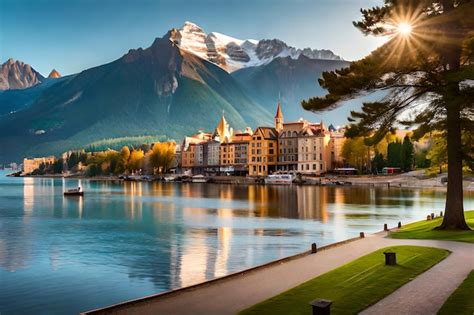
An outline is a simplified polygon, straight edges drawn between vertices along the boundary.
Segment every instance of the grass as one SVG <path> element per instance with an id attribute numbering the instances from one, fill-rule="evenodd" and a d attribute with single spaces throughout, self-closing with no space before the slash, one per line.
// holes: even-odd
<path id="1" fill-rule="evenodd" d="M 317 298 L 332 300 L 331 314 L 355 314 L 380 300 L 437 263 L 449 255 L 447 250 L 426 247 L 412 246 L 395 246 L 382 249 L 362 257 L 336 269 L 313 279 L 283 293 L 244 310 L 239 314 L 309 314 L 311 310 L 310 302 Z M 397 266 L 385 266 L 383 252 L 388 250 L 397 252 Z"/>
<path id="2" fill-rule="evenodd" d="M 470 315 L 474 314 L 474 269 L 456 290 L 452 294 L 444 304 L 438 313 L 438 315 L 449 315 L 453 314 L 460 315 Z"/>
<path id="3" fill-rule="evenodd" d="M 474 231 L 439 230 L 434 230 L 434 228 L 440 225 L 442 221 L 442 218 L 435 218 L 435 220 L 415 222 L 402 227 L 399 231 L 390 233 L 390 237 L 400 239 L 426 239 L 441 240 L 458 241 L 474 243 Z M 471 229 L 474 229 L 474 211 L 465 211 L 465 217 L 467 222 Z"/>

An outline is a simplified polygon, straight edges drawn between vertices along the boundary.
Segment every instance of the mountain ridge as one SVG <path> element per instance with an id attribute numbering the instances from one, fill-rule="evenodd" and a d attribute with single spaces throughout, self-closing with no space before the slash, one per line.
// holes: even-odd
<path id="1" fill-rule="evenodd" d="M 234 79 L 226 72 L 216 65 L 179 48 L 170 41 L 172 30 L 163 37 L 156 39 L 150 47 L 131 50 L 115 61 L 83 71 L 75 75 L 62 80 L 43 91 L 30 107 L 0 118 L 0 146 L 10 150 L 0 150 L 0 161 L 9 161 L 32 155 L 57 154 L 70 149 L 83 147 L 94 141 L 121 136 L 158 135 L 179 140 L 182 135 L 192 133 L 199 129 L 212 130 L 224 110 L 228 121 L 237 129 L 243 129 L 247 126 L 271 122 L 271 114 L 248 97 Z"/>
<path id="2" fill-rule="evenodd" d="M 20 89 L 24 89 L 39 84 L 45 80 L 43 76 L 28 64 L 27 64 L 22 61 L 12 59 L 14 58 L 10 58 L 0 66 L 0 90 Z"/>
<path id="3" fill-rule="evenodd" d="M 312 59 L 344 60 L 336 55 L 332 51 L 325 49 L 320 50 L 308 48 L 300 49 L 289 46 L 281 40 L 277 39 L 266 39 L 258 40 L 250 39 L 242 40 L 217 32 L 206 33 L 201 27 L 194 23 L 186 21 L 180 29 L 174 29 L 174 36 L 170 39 L 182 49 L 186 50 L 221 67 L 230 73 L 243 68 L 252 67 L 268 64 L 277 57 L 290 57 L 296 60 L 302 55 Z"/>

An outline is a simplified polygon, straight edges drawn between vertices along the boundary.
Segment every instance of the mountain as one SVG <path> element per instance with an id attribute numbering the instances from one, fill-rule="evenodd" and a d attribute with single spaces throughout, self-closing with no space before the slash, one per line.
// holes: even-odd
<path id="1" fill-rule="evenodd" d="M 332 60 L 312 59 L 301 54 L 296 60 L 290 57 L 273 59 L 270 63 L 256 67 L 243 68 L 231 74 L 244 88 L 247 94 L 270 111 L 274 110 L 276 100 L 280 94 L 284 117 L 286 121 L 296 120 L 302 117 L 309 119 L 313 119 L 315 115 L 310 112 L 304 110 L 300 105 L 301 100 L 314 96 L 319 96 L 323 95 L 327 92 L 319 86 L 317 80 L 324 71 L 339 69 L 348 66 L 349 62 L 338 60 Z M 336 120 L 337 115 L 329 121 L 338 124 L 342 124 L 346 117 Z M 329 117 L 324 117 L 327 122 Z"/>
<path id="2" fill-rule="evenodd" d="M 16 61 L 11 58 L 1 65 L 0 70 L 0 90 L 18 89 L 22 89 L 30 87 L 40 83 L 45 79 L 42 75 L 33 69 L 30 65 L 18 60 Z"/>
<path id="3" fill-rule="evenodd" d="M 64 77 L 55 79 L 49 78 L 44 79 L 44 81 L 31 87 L 23 89 L 12 89 L 8 90 L 0 91 L 0 117 L 5 115 L 12 114 L 20 110 L 26 109 L 35 102 L 35 101 L 43 92 L 54 84 L 60 82 Z"/>
<path id="4" fill-rule="evenodd" d="M 48 78 L 60 78 L 61 76 L 61 74 L 55 69 L 53 69 L 48 76 Z"/>
<path id="5" fill-rule="evenodd" d="M 237 81 L 224 70 L 212 63 L 186 51 L 175 45 L 172 39 L 177 36 L 176 30 L 172 30 L 162 38 L 157 38 L 149 48 L 132 50 L 117 60 L 107 64 L 86 70 L 73 76 L 68 77 L 44 90 L 28 108 L 0 118 L 0 147 L 5 149 L 0 150 L 0 161 L 12 161 L 31 155 L 58 154 L 66 150 L 85 146 L 98 140 L 120 137 L 134 137 L 146 135 L 158 135 L 179 140 L 183 135 L 192 133 L 199 129 L 212 130 L 223 112 L 231 125 L 238 129 L 272 122 L 271 114 L 260 105 L 247 96 Z"/>
<path id="6" fill-rule="evenodd" d="M 229 72 L 231 72 L 248 67 L 253 67 L 268 64 L 276 58 L 283 57 L 289 57 L 293 59 L 297 59 L 301 56 L 305 56 L 311 59 L 342 60 L 342 58 L 336 55 L 329 50 L 314 50 L 309 48 L 299 49 L 289 46 L 281 40 L 275 39 L 270 40 L 266 39 L 258 41 L 249 39 L 247 40 L 241 40 L 220 33 L 214 32 L 206 34 L 202 28 L 191 22 L 185 22 L 182 28 L 175 30 L 171 39 L 176 45 L 182 49 L 192 53 L 217 65 Z"/>

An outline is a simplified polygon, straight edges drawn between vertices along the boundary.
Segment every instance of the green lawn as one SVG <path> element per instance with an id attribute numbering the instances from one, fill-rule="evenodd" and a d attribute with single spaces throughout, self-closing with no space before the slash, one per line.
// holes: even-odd
<path id="1" fill-rule="evenodd" d="M 470 315 L 474 314 L 474 269 L 463 282 L 453 293 L 448 299 L 437 314 L 441 315 L 449 315 L 453 314 L 460 315 Z"/>
<path id="2" fill-rule="evenodd" d="M 440 225 L 442 221 L 442 218 L 436 218 L 433 220 L 415 222 L 402 227 L 399 231 L 390 233 L 390 237 L 400 239 L 428 239 L 443 240 L 458 241 L 474 243 L 474 231 L 466 231 L 434 230 L 434 228 Z M 474 230 L 474 211 L 465 211 L 465 216 L 467 223 Z"/>
<path id="3" fill-rule="evenodd" d="M 380 300 L 437 263 L 449 255 L 449 251 L 440 249 L 415 246 L 396 246 L 382 249 L 362 257 L 336 269 L 311 280 L 243 311 L 239 314 L 310 314 L 311 310 L 310 302 L 317 298 L 328 299 L 332 301 L 331 314 L 355 314 Z M 388 250 L 397 252 L 397 266 L 385 266 L 383 252 Z"/>

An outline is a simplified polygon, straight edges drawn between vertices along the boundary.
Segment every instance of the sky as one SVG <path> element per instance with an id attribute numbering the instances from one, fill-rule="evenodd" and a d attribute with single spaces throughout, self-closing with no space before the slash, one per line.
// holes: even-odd
<path id="1" fill-rule="evenodd" d="M 382 4 L 383 0 L 190 0 L 23 0 L 0 0 L 0 64 L 9 58 L 24 61 L 45 76 L 54 68 L 63 75 L 71 74 L 118 59 L 130 49 L 150 46 L 156 37 L 162 37 L 170 28 L 180 28 L 186 20 L 200 25 L 207 33 L 214 31 L 242 39 L 269 39 L 278 38 L 290 45 L 298 48 L 329 49 L 347 60 L 354 60 L 362 58 L 384 42 L 384 38 L 365 37 L 352 25 L 352 21 L 360 19 L 360 9 Z"/>

